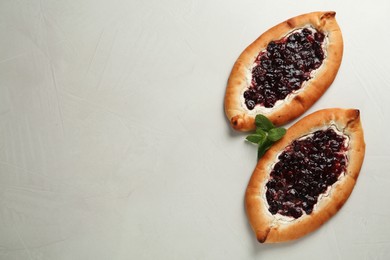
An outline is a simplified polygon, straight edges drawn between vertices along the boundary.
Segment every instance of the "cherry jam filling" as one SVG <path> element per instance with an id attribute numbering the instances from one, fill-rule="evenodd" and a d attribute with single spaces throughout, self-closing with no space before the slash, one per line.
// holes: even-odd
<path id="1" fill-rule="evenodd" d="M 324 34 L 314 29 L 303 28 L 303 30 L 294 32 L 288 36 L 278 41 L 272 41 L 268 44 L 267 49 L 261 52 L 255 60 L 255 65 L 252 70 L 252 77 L 251 86 L 244 93 L 245 104 L 249 110 L 253 110 L 256 105 L 260 105 L 269 108 L 273 107 L 277 101 L 285 99 L 287 95 L 301 88 L 303 83 L 311 78 L 310 74 L 314 70 L 320 67 L 325 57 L 322 47 L 325 38 Z"/>
<path id="2" fill-rule="evenodd" d="M 293 141 L 278 157 L 279 161 L 274 166 L 270 174 L 270 178 L 267 184 L 266 197 L 269 207 L 269 211 L 273 214 L 277 213 L 295 218 L 299 218 L 303 213 L 310 214 L 318 200 L 319 196 L 327 191 L 328 187 L 335 183 L 339 177 L 346 169 L 347 160 L 345 143 L 347 138 L 336 133 L 331 127 L 326 130 L 319 130 L 315 132 L 310 136 Z"/>

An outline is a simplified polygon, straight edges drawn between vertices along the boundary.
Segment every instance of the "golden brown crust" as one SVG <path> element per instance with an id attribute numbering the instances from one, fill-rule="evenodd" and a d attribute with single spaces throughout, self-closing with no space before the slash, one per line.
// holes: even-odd
<path id="1" fill-rule="evenodd" d="M 273 27 L 264 33 L 245 49 L 233 66 L 227 85 L 224 103 L 226 116 L 227 116 L 233 128 L 240 131 L 247 131 L 255 129 L 254 118 L 258 112 L 266 116 L 276 125 L 282 125 L 296 118 L 302 114 L 319 99 L 332 83 L 335 78 L 342 60 L 343 50 L 343 41 L 341 32 L 335 18 L 335 12 L 313 12 L 292 18 Z M 327 53 L 322 65 L 318 69 L 314 77 L 305 83 L 305 87 L 293 94 L 288 96 L 281 104 L 269 110 L 265 111 L 248 110 L 242 103 L 242 97 L 244 90 L 248 88 L 250 83 L 251 71 L 253 64 L 260 51 L 264 50 L 270 41 L 274 41 L 282 38 L 290 32 L 296 29 L 305 27 L 311 26 L 327 35 L 328 41 L 326 52 Z"/>
<path id="2" fill-rule="evenodd" d="M 271 243 L 287 241 L 297 239 L 317 229 L 340 209 L 349 197 L 355 184 L 363 162 L 365 151 L 365 147 L 363 131 L 360 121 L 359 110 L 353 109 L 343 109 L 336 108 L 321 110 L 307 116 L 296 123 L 289 129 L 284 137 L 267 151 L 263 157 L 258 163 L 254 171 L 247 188 L 245 201 L 248 218 L 259 242 Z M 322 197 L 317 203 L 312 213 L 308 215 L 304 214 L 298 219 L 291 221 L 283 221 L 277 218 L 268 211 L 265 196 L 265 186 L 268 180 L 272 165 L 276 160 L 279 153 L 294 140 L 329 125 L 333 125 L 349 137 L 349 144 L 347 154 L 348 162 L 345 175 L 332 185 L 329 195 Z"/>

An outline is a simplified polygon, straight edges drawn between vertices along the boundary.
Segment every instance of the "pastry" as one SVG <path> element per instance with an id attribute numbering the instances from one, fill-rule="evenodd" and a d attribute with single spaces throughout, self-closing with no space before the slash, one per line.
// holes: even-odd
<path id="1" fill-rule="evenodd" d="M 264 33 L 244 50 L 235 63 L 228 80 L 224 102 L 226 116 L 234 129 L 241 131 L 247 131 L 255 129 L 254 120 L 256 114 L 262 114 L 269 118 L 276 126 L 282 125 L 296 118 L 302 114 L 320 98 L 334 80 L 342 60 L 343 48 L 343 43 L 341 31 L 335 19 L 335 12 L 314 12 L 292 18 L 273 27 Z"/>
<path id="2" fill-rule="evenodd" d="M 297 239 L 315 230 L 332 217 L 344 204 L 350 195 L 356 182 L 364 159 L 365 147 L 363 132 L 360 120 L 359 110 L 332 108 L 318 111 L 303 118 L 288 129 L 286 135 L 269 149 L 259 161 L 254 171 L 247 188 L 245 201 L 248 218 L 252 228 L 259 242 L 270 243 L 287 241 Z"/>

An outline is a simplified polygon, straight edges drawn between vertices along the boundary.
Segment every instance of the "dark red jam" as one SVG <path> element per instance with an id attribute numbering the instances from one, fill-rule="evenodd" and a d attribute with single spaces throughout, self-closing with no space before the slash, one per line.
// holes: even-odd
<path id="1" fill-rule="evenodd" d="M 288 36 L 278 41 L 272 41 L 268 44 L 267 49 L 259 54 L 255 61 L 255 65 L 252 70 L 252 77 L 251 86 L 244 93 L 245 104 L 249 110 L 253 110 L 256 105 L 260 105 L 269 108 L 273 107 L 277 101 L 285 99 L 287 95 L 301 88 L 302 83 L 310 79 L 310 73 L 314 70 L 320 67 L 324 59 L 324 53 L 322 46 L 324 39 L 324 34 L 313 29 L 305 28 L 301 31 L 294 32 Z"/>
<path id="2" fill-rule="evenodd" d="M 327 191 L 328 187 L 335 183 L 343 172 L 345 172 L 347 162 L 345 142 L 347 138 L 336 133 L 331 127 L 326 130 L 321 130 L 314 132 L 312 136 L 301 138 L 292 142 L 278 157 L 279 161 L 274 166 L 270 174 L 270 178 L 267 184 L 266 197 L 269 207 L 269 211 L 273 214 L 277 213 L 295 218 L 299 218 L 303 213 L 310 214 L 314 206 L 317 202 L 319 195 Z"/>

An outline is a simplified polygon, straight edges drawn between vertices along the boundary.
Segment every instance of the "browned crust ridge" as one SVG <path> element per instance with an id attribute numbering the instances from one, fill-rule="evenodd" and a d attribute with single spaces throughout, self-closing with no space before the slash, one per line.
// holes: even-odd
<path id="1" fill-rule="evenodd" d="M 249 182 L 246 192 L 245 201 L 247 215 L 252 228 L 259 242 L 264 243 L 272 243 L 288 241 L 297 239 L 317 229 L 339 211 L 351 194 L 356 182 L 364 159 L 365 149 L 365 145 L 363 131 L 360 120 L 360 114 L 358 109 L 347 109 L 333 108 L 318 111 L 307 116 L 302 119 L 289 128 L 285 136 L 267 151 L 258 163 Z M 349 144 L 347 152 L 348 163 L 344 176 L 331 186 L 329 195 L 321 197 L 310 215 L 304 214 L 299 218 L 292 221 L 281 221 L 269 212 L 265 196 L 265 186 L 268 180 L 270 173 L 279 153 L 294 140 L 329 125 L 333 125 L 349 137 Z"/>
<path id="2" fill-rule="evenodd" d="M 233 128 L 240 131 L 247 131 L 255 129 L 254 120 L 256 114 L 255 110 L 249 110 L 242 104 L 241 97 L 243 93 L 249 86 L 247 75 L 251 75 L 251 69 L 256 58 L 260 52 L 266 48 L 269 42 L 279 40 L 295 29 L 302 28 L 310 26 L 325 34 L 328 40 L 325 58 L 322 65 L 318 68 L 314 77 L 307 81 L 305 87 L 291 95 L 287 96 L 283 103 L 262 114 L 266 116 L 276 125 L 282 125 L 296 118 L 302 114 L 316 102 L 320 98 L 333 82 L 335 78 L 341 63 L 343 52 L 343 41 L 341 32 L 335 18 L 336 13 L 332 11 L 326 12 L 316 12 L 300 15 L 287 20 L 269 29 L 260 36 L 241 53 L 233 67 L 227 84 L 224 102 L 225 113 Z"/>

